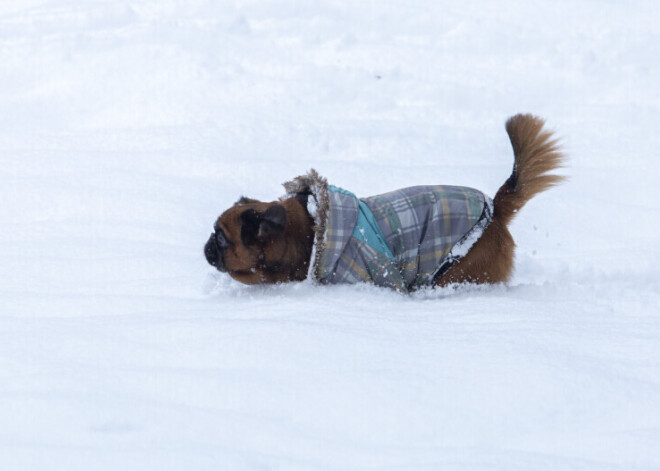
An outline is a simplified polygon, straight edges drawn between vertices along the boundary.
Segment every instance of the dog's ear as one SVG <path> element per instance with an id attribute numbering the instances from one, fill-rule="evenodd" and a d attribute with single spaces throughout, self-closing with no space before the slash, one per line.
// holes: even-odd
<path id="1" fill-rule="evenodd" d="M 264 240 L 272 236 L 280 234 L 284 232 L 287 220 L 286 210 L 281 204 L 275 204 L 267 209 L 263 214 L 262 219 L 260 223 L 257 237 L 261 240 Z"/>
<path id="2" fill-rule="evenodd" d="M 243 196 L 241 196 L 237 202 L 235 204 L 239 205 L 240 204 L 246 204 L 255 203 L 259 203 L 259 201 L 254 199 Z"/>
<path id="3" fill-rule="evenodd" d="M 241 239 L 245 245 L 252 245 L 258 242 L 265 242 L 270 238 L 284 232 L 287 219 L 285 208 L 279 204 L 275 204 L 262 213 L 260 213 L 254 209 L 248 209 L 241 214 Z"/>
<path id="4" fill-rule="evenodd" d="M 253 208 L 243 211 L 240 216 L 241 220 L 241 240 L 246 245 L 253 245 L 257 240 L 257 236 L 261 219 L 260 214 Z"/>

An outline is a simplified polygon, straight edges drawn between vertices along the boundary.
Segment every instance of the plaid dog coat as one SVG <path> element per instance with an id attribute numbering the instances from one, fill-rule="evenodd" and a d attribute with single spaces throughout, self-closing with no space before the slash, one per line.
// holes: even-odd
<path id="1" fill-rule="evenodd" d="M 406 188 L 375 196 L 359 199 L 352 193 L 329 184 L 313 170 L 285 184 L 288 196 L 299 194 L 309 195 L 308 208 L 315 221 L 315 253 L 311 271 L 311 277 L 322 284 L 369 282 L 407 292 L 429 284 L 446 272 L 450 266 L 464 256 L 480 236 L 491 219 L 492 201 L 480 191 L 471 188 L 452 186 L 419 186 Z"/>

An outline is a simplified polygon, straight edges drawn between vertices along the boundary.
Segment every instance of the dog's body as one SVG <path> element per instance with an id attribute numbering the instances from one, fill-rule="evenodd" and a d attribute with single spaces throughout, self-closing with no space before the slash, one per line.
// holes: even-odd
<path id="1" fill-rule="evenodd" d="M 204 249 L 209 263 L 241 282 L 251 284 L 303 280 L 309 276 L 321 283 L 349 283 L 365 281 L 407 292 L 429 284 L 442 286 L 454 283 L 494 283 L 507 281 L 512 271 L 515 245 L 507 226 L 524 204 L 535 195 L 560 182 L 563 177 L 547 173 L 560 166 L 563 157 L 550 133 L 543 130 L 543 121 L 530 115 L 516 115 L 508 120 L 506 127 L 513 147 L 515 160 L 512 174 L 498 191 L 492 201 L 479 191 L 462 187 L 414 187 L 360 200 L 349 192 L 330 185 L 314 171 L 285 184 L 287 195 L 278 202 L 264 203 L 243 197 L 217 219 L 215 229 Z"/>

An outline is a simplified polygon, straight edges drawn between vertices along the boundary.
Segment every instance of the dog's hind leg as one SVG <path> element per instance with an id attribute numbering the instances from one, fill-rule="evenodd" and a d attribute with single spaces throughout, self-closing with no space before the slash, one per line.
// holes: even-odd
<path id="1" fill-rule="evenodd" d="M 436 282 L 436 286 L 444 286 L 461 283 L 498 283 L 507 281 L 513 269 L 515 243 L 508 229 L 495 219 L 486 227 L 483 234 L 466 255 L 456 263 Z"/>

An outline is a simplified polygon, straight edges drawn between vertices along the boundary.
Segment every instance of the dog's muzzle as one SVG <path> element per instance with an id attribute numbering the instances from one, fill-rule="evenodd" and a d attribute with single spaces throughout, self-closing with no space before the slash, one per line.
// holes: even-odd
<path id="1" fill-rule="evenodd" d="M 215 267 L 222 272 L 226 272 L 227 270 L 225 264 L 225 257 L 226 243 L 222 242 L 227 240 L 218 233 L 212 233 L 204 248 L 204 253 L 208 263 Z M 222 241 L 218 241 L 219 237 L 222 237 Z"/>

